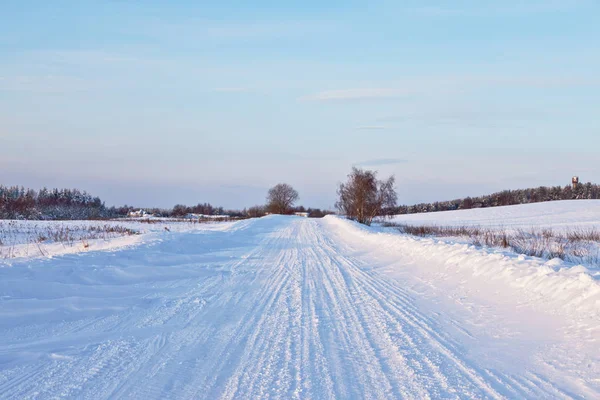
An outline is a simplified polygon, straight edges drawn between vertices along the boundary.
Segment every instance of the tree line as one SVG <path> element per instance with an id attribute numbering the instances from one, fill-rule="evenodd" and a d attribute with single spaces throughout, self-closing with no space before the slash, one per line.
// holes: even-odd
<path id="1" fill-rule="evenodd" d="M 562 200 L 591 199 L 600 199 L 600 185 L 589 183 L 577 183 L 573 185 L 548 187 L 543 186 L 535 188 L 512 190 L 506 190 L 487 195 L 437 202 L 416 204 L 411 206 L 404 205 L 396 206 L 397 198 L 394 175 L 382 181 L 377 178 L 377 172 L 357 168 L 353 168 L 346 181 L 338 185 L 336 208 L 340 213 L 348 218 L 367 225 L 371 224 L 375 217 L 419 213 L 503 206 Z M 280 205 L 285 203 L 284 198 L 294 199 L 292 186 L 280 184 L 269 191 L 268 202 L 270 209 L 275 213 L 283 213 Z"/>
<path id="2" fill-rule="evenodd" d="M 394 176 L 381 180 L 377 178 L 377 172 L 357 168 L 353 168 L 346 181 L 338 186 L 336 208 L 340 214 L 369 226 L 375 217 L 382 216 L 502 206 L 561 200 L 584 199 L 600 199 L 600 185 L 589 183 L 580 183 L 572 185 L 513 190 L 506 190 L 488 195 L 458 199 L 447 201 L 398 206 Z M 74 220 L 122 218 L 140 209 L 132 206 L 106 207 L 103 201 L 98 197 L 77 189 L 50 189 L 44 188 L 38 191 L 18 186 L 9 187 L 0 185 L 0 219 L 29 219 Z M 193 206 L 178 204 L 171 208 L 143 208 L 146 213 L 159 217 L 183 218 L 191 214 L 202 215 L 225 215 L 235 218 L 261 217 L 268 214 L 284 214 L 305 213 L 307 217 L 318 218 L 334 213 L 332 211 L 298 206 L 299 194 L 293 187 L 285 183 L 281 183 L 274 186 L 268 191 L 265 204 L 239 210 L 226 209 L 214 206 L 209 203 L 199 203 Z"/>
<path id="3" fill-rule="evenodd" d="M 349 175 L 346 183 L 341 183 L 338 188 L 338 200 L 335 207 L 346 217 L 364 224 L 370 225 L 375 217 L 389 213 L 396 205 L 397 196 L 394 185 L 395 181 L 393 175 L 386 180 L 377 180 L 377 172 L 359 169 L 355 167 Z M 269 189 L 267 196 L 267 204 L 264 209 L 265 213 L 276 214 L 289 214 L 300 211 L 293 206 L 299 198 L 298 192 L 289 184 L 281 183 Z M 307 217 L 321 217 L 332 212 L 308 209 Z"/>
<path id="4" fill-rule="evenodd" d="M 291 185 L 284 183 L 279 183 L 268 190 L 266 198 L 266 204 L 250 207 L 247 211 L 248 217 L 261 217 L 270 214 L 290 215 L 300 213 L 310 218 L 321 218 L 328 214 L 332 214 L 335 212 L 316 208 L 306 208 L 303 206 L 296 206 L 296 202 L 300 199 L 299 194 Z"/>
<path id="5" fill-rule="evenodd" d="M 125 217 L 131 212 L 141 208 L 126 205 L 117 207 L 107 207 L 100 198 L 78 189 L 50 189 L 44 188 L 38 191 L 20 186 L 13 186 L 9 187 L 0 185 L 0 219 L 23 219 L 72 220 L 105 219 Z M 190 213 L 210 215 L 216 215 L 245 216 L 245 210 L 226 210 L 222 207 L 214 207 L 208 203 L 201 203 L 195 206 L 176 205 L 171 209 L 156 208 L 144 209 L 147 213 L 162 217 L 183 217 Z"/>
<path id="6" fill-rule="evenodd" d="M 458 210 L 463 209 L 482 208 L 513 205 L 562 200 L 589 199 L 600 199 L 600 185 L 589 183 L 578 183 L 574 188 L 573 185 L 548 187 L 544 186 L 528 189 L 506 190 L 491 194 L 475 197 L 469 197 L 447 201 L 417 204 L 411 206 L 403 205 L 395 207 L 387 213 L 394 214 L 407 214 Z"/>
<path id="7" fill-rule="evenodd" d="M 95 197 L 86 192 L 75 189 L 51 189 L 44 188 L 38 191 L 17 186 L 8 187 L 0 185 L 0 219 L 93 219 L 109 217 L 110 212 L 99 197 Z"/>
<path id="8" fill-rule="evenodd" d="M 207 202 L 191 206 L 178 204 L 171 208 L 143 208 L 126 205 L 107 207 L 100 198 L 78 189 L 50 189 L 44 188 L 40 190 L 28 189 L 21 186 L 6 186 L 0 185 L 0 219 L 55 220 L 83 220 L 110 219 L 127 217 L 130 213 L 142 209 L 147 213 L 157 217 L 174 218 L 184 218 L 191 214 L 213 216 L 226 215 L 233 218 L 239 218 L 260 217 L 270 213 L 292 214 L 298 212 L 307 213 L 308 217 L 319 218 L 333 212 L 316 208 L 308 208 L 294 205 L 299 197 L 297 192 L 290 186 L 276 187 L 272 194 L 277 197 L 278 204 L 268 204 L 241 209 L 226 209 L 220 206 L 214 206 Z M 283 203 L 277 196 L 284 196 Z"/>

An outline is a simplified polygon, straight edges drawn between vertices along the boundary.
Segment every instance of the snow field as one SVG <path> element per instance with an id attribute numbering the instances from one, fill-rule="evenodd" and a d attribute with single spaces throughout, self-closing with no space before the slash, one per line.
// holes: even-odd
<path id="1" fill-rule="evenodd" d="M 16 259 L 36 257 L 50 257 L 66 254 L 73 254 L 87 251 L 104 250 L 112 250 L 137 244 L 144 240 L 149 240 L 152 234 L 160 233 L 165 231 L 174 232 L 192 231 L 198 229 L 199 225 L 212 224 L 170 219 L 166 220 L 154 219 L 147 221 L 131 219 L 120 220 L 80 221 L 43 221 L 21 220 L 0 220 L 0 267 L 4 264 L 8 264 Z"/>
<path id="2" fill-rule="evenodd" d="M 488 208 L 402 215 L 398 215 L 393 218 L 393 222 L 415 225 L 460 226 L 474 226 L 500 228 L 509 230 L 539 228 L 551 228 L 557 230 L 579 227 L 600 229 L 600 200 L 568 200 Z"/>
<path id="3" fill-rule="evenodd" d="M 501 207 L 406 215 L 396 215 L 391 221 L 410 233 L 410 228 L 424 231 L 429 226 L 433 232 L 428 236 L 436 236 L 448 244 L 465 243 L 512 248 L 517 253 L 549 259 L 558 258 L 594 271 L 593 275 L 600 276 L 600 200 L 576 200 L 574 201 L 560 201 Z M 464 233 L 452 233 L 455 231 Z"/>
<path id="4" fill-rule="evenodd" d="M 20 258 L 0 270 L 0 398 L 134 398 L 147 399 L 284 398 L 592 398 L 600 396 L 600 352 L 597 339 L 600 329 L 598 282 L 587 271 L 564 264 L 430 239 L 412 238 L 380 228 L 369 228 L 332 216 L 320 220 L 292 217 L 272 216 L 238 222 L 174 227 L 169 233 L 159 224 L 131 246 L 44 258 Z"/>

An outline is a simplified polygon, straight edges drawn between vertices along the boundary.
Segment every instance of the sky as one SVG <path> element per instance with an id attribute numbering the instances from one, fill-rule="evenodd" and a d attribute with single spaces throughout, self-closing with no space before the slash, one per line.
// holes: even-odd
<path id="1" fill-rule="evenodd" d="M 109 205 L 161 206 L 207 202 L 234 209 L 263 203 L 269 186 L 284 181 L 298 189 L 302 205 L 333 208 L 337 186 L 355 166 L 376 170 L 382 178 L 395 174 L 399 203 L 408 204 L 485 194 L 503 189 L 568 184 L 573 174 L 585 181 L 600 182 L 600 4 L 597 0 L 513 1 L 265 1 L 166 1 L 150 0 L 56 1 L 0 0 L 0 184 L 33 187 L 78 187 L 101 197 Z"/>

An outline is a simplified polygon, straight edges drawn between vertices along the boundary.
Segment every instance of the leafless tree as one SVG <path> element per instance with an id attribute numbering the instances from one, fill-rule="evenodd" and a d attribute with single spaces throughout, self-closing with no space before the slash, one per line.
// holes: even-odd
<path id="1" fill-rule="evenodd" d="M 299 198 L 298 192 L 291 186 L 284 183 L 280 183 L 270 189 L 267 198 L 267 210 L 272 213 L 277 214 L 286 214 L 290 212 L 294 204 Z"/>
<path id="2" fill-rule="evenodd" d="M 338 193 L 339 198 L 336 207 L 349 218 L 364 224 L 369 225 L 376 216 L 383 216 L 392 213 L 397 201 L 397 195 L 394 188 L 395 180 L 394 176 L 389 177 L 386 181 L 377 180 L 375 171 L 364 170 L 354 167 L 348 177 L 348 182 L 339 184 Z"/>

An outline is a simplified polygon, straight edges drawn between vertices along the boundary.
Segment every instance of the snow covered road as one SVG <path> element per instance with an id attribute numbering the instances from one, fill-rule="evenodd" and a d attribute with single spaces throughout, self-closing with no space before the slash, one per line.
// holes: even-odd
<path id="1" fill-rule="evenodd" d="M 384 262 L 371 254 L 378 246 L 356 238 L 347 241 L 339 234 L 341 222 L 330 218 L 319 220 L 277 216 L 214 226 L 201 231 L 164 233 L 158 240 L 113 252 L 94 252 L 27 261 L 0 269 L 0 399 L 53 398 L 137 398 L 142 399 L 327 398 L 576 398 L 598 393 L 586 372 L 568 370 L 565 382 L 557 382 L 534 362 L 519 357 L 519 368 L 503 368 L 501 364 L 491 364 L 486 357 L 473 357 L 465 339 L 456 330 L 448 330 L 440 313 L 432 312 L 435 302 L 418 298 L 414 285 L 373 266 Z M 598 353 L 586 359 L 591 372 L 597 371 Z M 569 350 L 549 334 L 550 345 Z"/>

